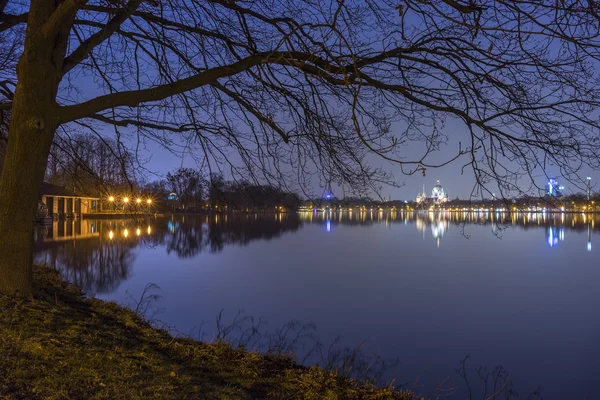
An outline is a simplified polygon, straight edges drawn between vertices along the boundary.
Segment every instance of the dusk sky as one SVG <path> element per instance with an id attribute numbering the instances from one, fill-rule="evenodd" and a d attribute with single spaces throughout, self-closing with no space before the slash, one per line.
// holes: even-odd
<path id="1" fill-rule="evenodd" d="M 475 183 L 474 175 L 470 165 L 465 165 L 470 161 L 468 154 L 443 167 L 427 169 L 425 176 L 420 172 L 408 176 L 403 174 L 400 168 L 373 155 L 367 158 L 371 166 L 381 166 L 394 175 L 394 179 L 401 187 L 384 187 L 380 194 L 385 198 L 413 200 L 424 187 L 428 194 L 438 179 L 446 190 L 450 198 L 468 199 L 472 194 Z M 146 139 L 145 146 L 139 153 L 144 168 L 148 168 L 147 179 L 152 180 L 161 178 L 169 172 L 181 167 L 198 167 L 199 150 L 183 150 L 185 145 L 176 133 L 168 138 L 181 145 L 180 149 L 174 152 L 166 150 L 160 145 Z M 449 138 L 446 143 L 441 145 L 440 150 L 430 155 L 429 164 L 442 163 L 456 155 L 460 142 L 463 149 L 470 145 L 470 135 L 465 124 L 457 119 L 448 119 L 436 127 Z M 96 77 L 80 74 L 64 85 L 76 82 L 82 90 L 68 94 L 79 101 L 88 99 L 106 92 L 106 88 L 100 88 L 104 83 Z M 417 160 L 423 153 L 423 141 L 410 143 L 402 148 L 396 157 Z M 546 165 L 546 172 L 539 169 L 535 171 L 534 182 L 538 187 L 543 187 L 547 180 L 546 175 L 552 177 L 561 175 L 558 166 Z M 327 185 L 319 182 L 315 179 L 310 188 L 304 188 L 318 196 L 325 190 Z M 578 187 L 562 178 L 560 183 L 565 186 L 567 194 L 581 192 L 583 187 Z M 114 127 L 101 125 L 100 131 L 108 137 L 114 137 Z M 401 122 L 395 122 L 399 125 L 392 125 L 392 133 L 401 136 L 403 130 Z M 591 175 L 595 183 L 596 177 L 591 170 L 581 170 L 581 178 Z M 240 158 L 233 151 L 229 160 L 234 164 L 240 164 Z M 336 197 L 343 197 L 344 193 L 339 187 L 332 185 Z M 136 147 L 135 136 L 124 142 L 132 149 Z M 497 192 L 497 186 L 491 184 L 486 188 L 491 192 Z M 523 190 L 527 191 L 531 183 L 527 181 L 521 185 Z M 413 20 L 412 24 L 419 26 L 418 20 Z M 202 121 L 203 116 L 198 113 L 197 118 Z M 244 124 L 240 118 L 239 124 Z"/>
<path id="2" fill-rule="evenodd" d="M 372 165 L 383 166 L 389 171 L 393 173 L 397 182 L 401 184 L 399 188 L 390 186 L 383 189 L 381 195 L 385 198 L 392 197 L 392 199 L 413 200 L 422 189 L 424 184 L 426 192 L 430 193 L 432 188 L 438 179 L 446 190 L 450 198 L 468 199 L 475 184 L 473 172 L 470 166 L 463 167 L 468 160 L 466 156 L 458 159 L 443 167 L 427 170 L 425 177 L 419 172 L 409 176 L 403 174 L 398 166 L 389 164 L 374 155 L 369 158 Z M 180 156 L 164 149 L 159 145 L 153 142 L 148 142 L 146 151 L 142 153 L 151 157 L 145 167 L 157 174 L 156 178 L 152 174 L 148 174 L 148 179 L 153 180 L 182 166 L 193 168 L 197 167 L 197 163 L 189 153 Z M 439 151 L 431 155 L 431 160 L 442 160 L 450 158 L 455 154 L 459 141 L 466 142 L 469 137 L 463 124 L 458 121 L 450 121 L 444 129 L 449 138 L 448 143 L 442 146 Z M 566 186 L 566 193 L 577 192 L 581 191 L 573 185 L 564 181 L 560 182 Z M 546 173 L 550 176 L 560 176 L 560 171 L 555 167 L 549 167 Z M 416 146 L 406 146 L 404 152 L 407 157 L 415 154 Z M 546 179 L 541 171 L 537 177 L 536 184 L 543 186 Z M 312 189 L 317 194 L 323 192 L 326 188 L 315 185 Z M 336 196 L 342 197 L 343 195 L 338 187 L 332 186 Z M 235 155 L 231 159 L 238 159 Z"/>

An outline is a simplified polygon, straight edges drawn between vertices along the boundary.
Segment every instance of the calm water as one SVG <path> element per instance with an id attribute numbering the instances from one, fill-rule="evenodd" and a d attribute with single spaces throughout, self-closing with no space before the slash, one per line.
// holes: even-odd
<path id="1" fill-rule="evenodd" d="M 354 213 L 314 213 L 236 216 L 190 216 L 144 221 L 94 221 L 59 222 L 36 231 L 37 260 L 53 266 L 91 295 L 132 305 L 149 282 L 159 285 L 161 298 L 154 306 L 161 309 L 155 317 L 182 333 L 210 339 L 216 334 L 215 317 L 223 310 L 222 326 L 231 323 L 240 309 L 245 311 L 237 320 L 249 325 L 244 315 L 263 319 L 261 329 L 276 330 L 292 320 L 314 324 L 320 342 L 331 343 L 341 334 L 340 346 L 360 346 L 363 353 L 399 359 L 400 364 L 392 371 L 398 382 L 427 394 L 441 384 L 444 389 L 455 388 L 455 398 L 465 398 L 466 386 L 456 372 L 463 357 L 471 355 L 467 372 L 474 390 L 481 390 L 475 367 L 503 365 L 521 399 L 540 387 L 544 399 L 597 399 L 600 364 L 600 216 L 548 214 L 518 214 L 514 215 L 423 213 Z"/>

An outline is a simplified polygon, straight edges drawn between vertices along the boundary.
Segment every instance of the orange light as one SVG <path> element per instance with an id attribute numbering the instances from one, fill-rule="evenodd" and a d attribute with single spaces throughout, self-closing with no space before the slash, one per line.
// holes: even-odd
<path id="1" fill-rule="evenodd" d="M 114 201 L 114 197 L 113 196 L 109 196 L 108 201 L 113 202 Z"/>
<path id="2" fill-rule="evenodd" d="M 152 202 L 152 200 L 151 199 L 147 199 L 147 204 L 151 204 Z"/>
<path id="3" fill-rule="evenodd" d="M 124 203 L 128 203 L 129 202 L 129 198 L 128 197 L 124 197 L 123 200 Z"/>
<path id="4" fill-rule="evenodd" d="M 136 201 L 138 204 L 141 203 L 142 199 L 141 201 L 141 198 L 137 198 Z"/>

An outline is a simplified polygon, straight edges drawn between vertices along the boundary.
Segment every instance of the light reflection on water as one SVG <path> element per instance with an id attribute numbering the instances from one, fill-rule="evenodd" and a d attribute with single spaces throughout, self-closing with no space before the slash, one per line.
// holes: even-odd
<path id="1" fill-rule="evenodd" d="M 600 215 L 559 213 L 383 212 L 361 211 L 234 215 L 203 215 L 142 220 L 91 220 L 59 221 L 36 230 L 36 262 L 51 265 L 89 294 L 122 302 L 129 293 L 138 294 L 149 281 L 161 286 L 161 320 L 185 333 L 214 318 L 222 308 L 233 313 L 243 307 L 248 314 L 261 317 L 275 326 L 294 319 L 315 323 L 324 342 L 342 334 L 350 345 L 369 339 L 368 349 L 391 358 L 400 356 L 403 367 L 399 381 L 418 379 L 423 386 L 434 385 L 453 374 L 464 354 L 472 354 L 479 364 L 504 364 L 523 394 L 542 385 L 545 398 L 592 398 L 596 388 L 594 371 L 600 366 L 600 350 L 596 344 L 600 329 L 596 305 L 600 303 L 600 273 L 591 245 L 598 236 Z"/>

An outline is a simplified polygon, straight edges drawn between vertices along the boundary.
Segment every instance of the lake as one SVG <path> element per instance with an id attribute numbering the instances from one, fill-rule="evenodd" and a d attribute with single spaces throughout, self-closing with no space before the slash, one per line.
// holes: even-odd
<path id="1" fill-rule="evenodd" d="M 388 362 L 382 376 L 421 393 L 464 399 L 470 385 L 474 398 L 483 398 L 483 376 L 488 378 L 487 396 L 493 393 L 493 377 L 497 376 L 497 389 L 512 389 L 522 399 L 539 388 L 543 399 L 598 399 L 597 372 L 600 368 L 600 237 L 600 215 L 531 213 L 337 212 L 191 216 L 138 220 L 95 220 L 59 221 L 36 230 L 36 261 L 58 269 L 63 277 L 79 286 L 89 295 L 135 307 L 148 283 L 160 286 L 145 293 L 161 295 L 149 303 L 141 302 L 147 316 L 179 333 L 211 341 L 220 336 L 255 349 L 293 350 L 300 362 L 310 363 L 331 361 L 349 349 L 359 349 L 363 361 L 376 360 L 377 354 Z M 468 354 L 466 369 L 469 387 L 457 371 Z"/>

